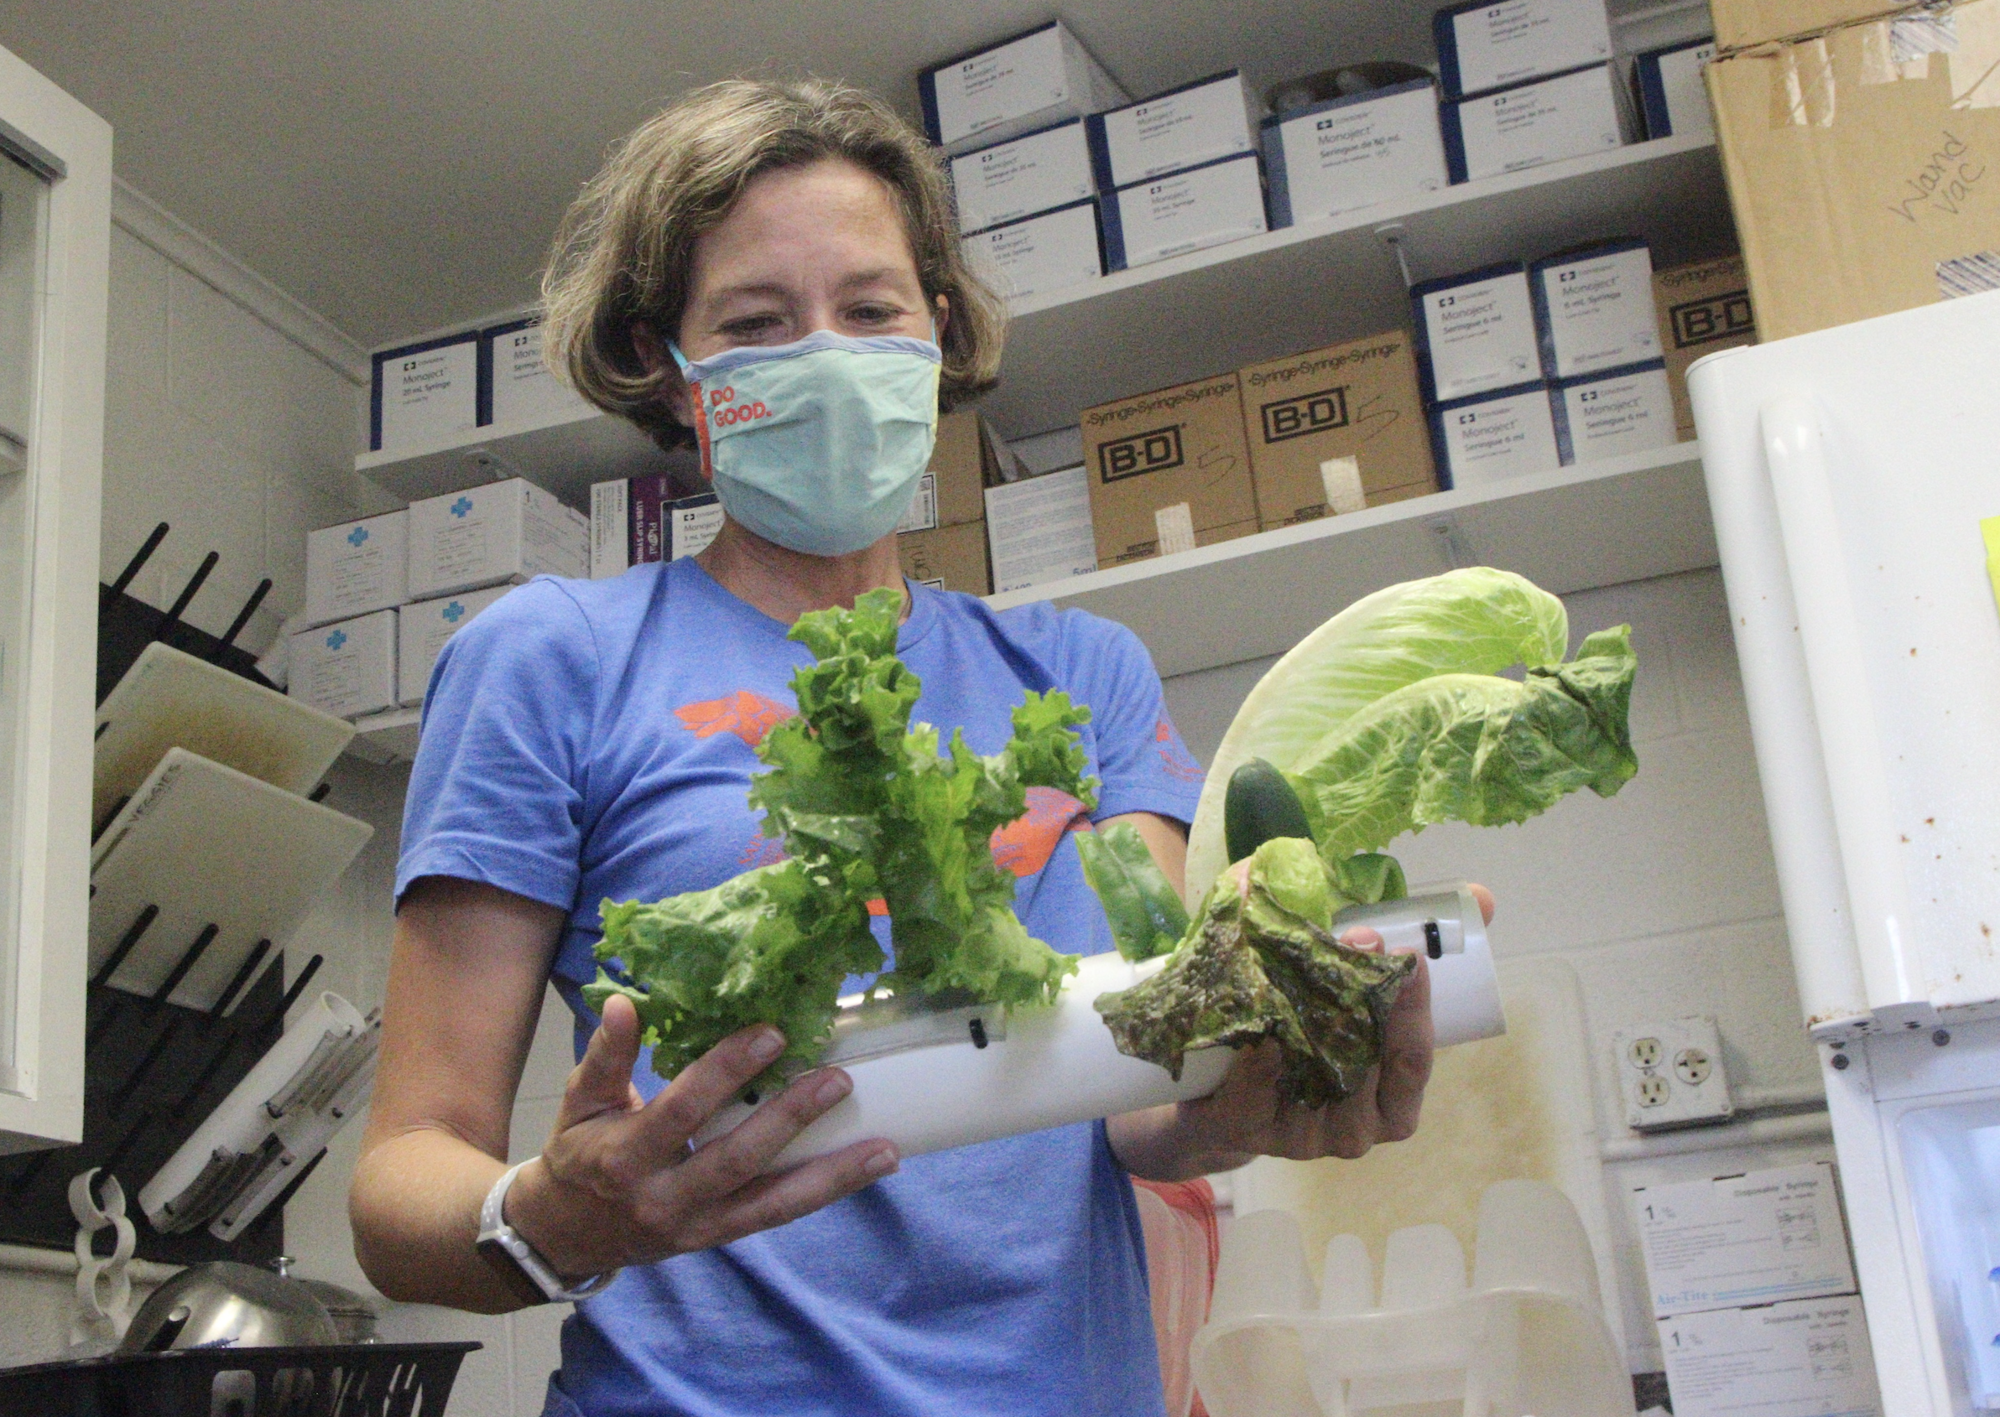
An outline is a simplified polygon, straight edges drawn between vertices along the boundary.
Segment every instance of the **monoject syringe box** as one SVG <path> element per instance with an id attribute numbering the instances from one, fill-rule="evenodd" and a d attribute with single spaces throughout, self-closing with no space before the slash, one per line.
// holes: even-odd
<path id="1" fill-rule="evenodd" d="M 1433 32 L 1446 97 L 1460 98 L 1593 64 L 1602 64 L 1614 57 L 1605 0 L 1468 0 L 1442 8 L 1434 15 Z"/>
<path id="2" fill-rule="evenodd" d="M 1482 486 L 1524 475 L 1552 471 L 1560 464 L 1549 392 L 1545 384 L 1538 382 L 1436 406 L 1432 411 L 1432 437 L 1440 464 L 1440 482 L 1448 489 Z"/>
<path id="3" fill-rule="evenodd" d="M 1083 120 L 1072 118 L 1052 126 L 952 157 L 949 166 L 962 233 L 971 233 L 1075 203 L 1093 196 L 1096 190 Z"/>
<path id="4" fill-rule="evenodd" d="M 351 719 L 397 706 L 397 610 L 383 610 L 291 635 L 289 643 L 288 696 L 328 714 Z"/>
<path id="5" fill-rule="evenodd" d="M 1661 357 L 1650 250 L 1645 240 L 1629 237 L 1551 256 L 1531 263 L 1529 272 L 1545 375 L 1553 379 L 1568 379 Z"/>
<path id="6" fill-rule="evenodd" d="M 307 534 L 305 611 L 308 625 L 327 624 L 399 605 L 407 599 L 407 512 L 398 511 L 316 530 Z"/>
<path id="7" fill-rule="evenodd" d="M 1655 360 L 1641 366 L 1595 374 L 1555 385 L 1552 396 L 1559 462 L 1564 465 L 1595 463 L 1619 456 L 1673 446 L 1677 438 L 1671 389 L 1663 361 Z"/>
<path id="8" fill-rule="evenodd" d="M 1476 97 L 1444 103 L 1439 111 L 1447 162 L 1453 184 L 1472 181 L 1619 147 L 1624 141 L 1625 121 L 1610 66 L 1598 66 Z"/>
<path id="9" fill-rule="evenodd" d="M 1106 191 L 1253 150 L 1254 128 L 1250 112 L 1250 100 L 1239 72 L 1232 69 L 1087 118 L 1085 124 L 1098 188 Z"/>
<path id="10" fill-rule="evenodd" d="M 954 154 L 1074 117 L 1080 117 L 1127 102 L 1129 96 L 1062 21 L 1057 20 L 923 70 L 917 77 L 924 126 L 932 141 Z"/>
<path id="11" fill-rule="evenodd" d="M 480 424 L 508 428 L 538 423 L 565 415 L 581 416 L 591 407 L 544 360 L 540 322 L 530 316 L 488 328 L 480 332 Z"/>
<path id="12" fill-rule="evenodd" d="M 1494 390 L 1513 387 L 1539 377 L 1540 357 L 1526 269 L 1520 262 L 1507 262 L 1412 286 L 1418 359 L 1427 400 L 1440 403 Z"/>
<path id="13" fill-rule="evenodd" d="M 1101 277 L 1105 269 L 1099 224 L 1099 200 L 1090 197 L 1071 205 L 961 237 L 965 255 L 991 287 L 1007 298 L 1016 301 L 1061 291 Z"/>
<path id="14" fill-rule="evenodd" d="M 1704 38 L 1641 53 L 1635 57 L 1634 70 L 1647 139 L 1673 136 L 1714 138 L 1713 117 L 1701 71 L 1713 60 L 1716 48 L 1714 38 Z"/>
<path id="15" fill-rule="evenodd" d="M 538 574 L 583 578 L 589 567 L 589 525 L 585 518 L 539 487 L 517 477 L 416 502 L 409 509 L 409 597 L 415 601 L 501 583 L 525 581 Z"/>
<path id="16" fill-rule="evenodd" d="M 1441 190 L 1449 181 L 1441 138 L 1435 82 L 1421 79 L 1357 95 L 1334 99 L 1263 120 L 1262 145 L 1270 186 L 1271 223 L 1274 228 L 1361 211 L 1412 196 Z"/>
<path id="17" fill-rule="evenodd" d="M 428 340 L 376 353 L 372 358 L 370 450 L 394 452 L 444 443 L 474 430 L 478 420 L 478 334 L 471 332 Z"/>
<path id="18" fill-rule="evenodd" d="M 1257 154 L 1248 152 L 1195 168 L 1136 183 L 1105 196 L 1103 208 L 1105 248 L 1109 270 L 1121 270 L 1262 233 L 1267 229 L 1264 198 Z"/>

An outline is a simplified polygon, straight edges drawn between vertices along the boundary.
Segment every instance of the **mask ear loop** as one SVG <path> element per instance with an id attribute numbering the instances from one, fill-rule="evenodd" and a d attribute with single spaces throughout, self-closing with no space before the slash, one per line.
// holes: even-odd
<path id="1" fill-rule="evenodd" d="M 704 479 L 713 485 L 714 477 L 710 432 L 699 380 L 691 376 L 692 365 L 680 350 L 676 342 L 669 340 L 668 348 L 683 378 L 688 391 Z"/>

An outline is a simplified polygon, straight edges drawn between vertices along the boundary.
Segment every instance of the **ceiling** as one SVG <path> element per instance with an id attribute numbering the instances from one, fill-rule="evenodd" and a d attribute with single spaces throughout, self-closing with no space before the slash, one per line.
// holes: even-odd
<path id="1" fill-rule="evenodd" d="M 1257 92 L 1277 78 L 1367 58 L 1430 59 L 1430 4 L 1415 0 L 1246 0 L 1178 4 L 1165 0 L 1074 0 L 1055 12 L 1042 0 L 842 0 L 839 4 L 642 0 L 367 0 L 282 4 L 251 0 L 0 0 L 0 42 L 113 124 L 117 175 L 368 347 L 528 303 L 548 240 L 568 200 L 614 140 L 665 101 L 699 83 L 733 75 L 818 73 L 875 89 L 913 116 L 918 69 L 1061 14 L 1134 96 L 1239 65 Z"/>

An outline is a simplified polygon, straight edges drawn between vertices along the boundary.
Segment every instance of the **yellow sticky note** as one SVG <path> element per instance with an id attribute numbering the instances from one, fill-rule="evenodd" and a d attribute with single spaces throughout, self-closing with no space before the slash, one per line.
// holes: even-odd
<path id="1" fill-rule="evenodd" d="M 1987 557 L 1987 570 L 1996 600 L 1996 607 L 2000 609 L 2000 516 L 1983 519 L 1980 526 Z"/>

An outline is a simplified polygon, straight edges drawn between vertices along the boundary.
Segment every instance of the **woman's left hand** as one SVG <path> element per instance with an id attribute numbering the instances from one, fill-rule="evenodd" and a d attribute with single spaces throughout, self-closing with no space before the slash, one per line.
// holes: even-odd
<path id="1" fill-rule="evenodd" d="M 1321 1109 L 1305 1109 L 1281 1102 L 1277 1089 L 1280 1061 L 1275 1041 L 1242 1050 L 1218 1090 L 1206 1098 L 1118 1116 L 1108 1121 L 1112 1148 L 1129 1171 L 1151 1180 L 1176 1180 L 1231 1169 L 1261 1154 L 1305 1161 L 1328 1156 L 1357 1159 L 1378 1142 L 1404 1140 L 1415 1132 L 1432 1066 L 1434 1041 L 1427 962 L 1419 955 L 1417 966 L 1392 1006 L 1385 1028 L 1383 1056 L 1356 1092 L 1340 1102 Z M 1342 935 L 1343 943 L 1380 950 L 1381 936 L 1361 926 Z M 1471 887 L 1489 923 L 1494 913 L 1494 896 L 1483 886 Z"/>

